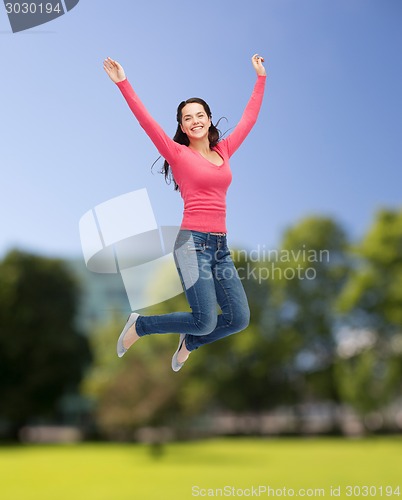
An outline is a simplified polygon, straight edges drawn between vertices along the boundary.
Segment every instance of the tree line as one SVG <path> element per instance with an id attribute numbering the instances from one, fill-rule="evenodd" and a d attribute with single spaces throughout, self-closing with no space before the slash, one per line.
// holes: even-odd
<path id="1" fill-rule="evenodd" d="M 79 284 L 62 261 L 32 255 L 15 250 L 6 255 L 0 265 L 0 421 L 9 434 L 27 423 L 63 420 L 62 403 L 70 395 L 78 395 L 92 405 L 86 417 L 100 436 L 113 439 L 130 439 L 139 428 L 165 426 L 180 429 L 195 425 L 212 412 L 259 413 L 281 407 L 294 407 L 300 404 L 326 401 L 351 406 L 365 426 L 368 416 L 374 412 L 379 413 L 402 396 L 402 211 L 382 209 L 378 211 L 366 234 L 357 242 L 352 241 L 337 221 L 324 217 L 307 217 L 285 231 L 276 251 L 234 251 L 233 256 L 250 302 L 251 321 L 247 330 L 195 351 L 179 374 L 171 372 L 170 360 L 178 339 L 173 335 L 154 335 L 140 340 L 122 360 L 115 355 L 115 342 L 125 320 L 120 314 L 111 315 L 109 321 L 84 332 L 78 331 L 75 318 L 80 295 Z M 183 294 L 140 312 L 146 315 L 190 309 Z"/>

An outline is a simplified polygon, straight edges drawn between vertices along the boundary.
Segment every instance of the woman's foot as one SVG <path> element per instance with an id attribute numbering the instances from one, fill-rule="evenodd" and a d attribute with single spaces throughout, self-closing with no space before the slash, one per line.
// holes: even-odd
<path id="1" fill-rule="evenodd" d="M 186 347 L 185 342 L 185 334 L 180 334 L 179 343 L 178 347 L 172 358 L 172 369 L 176 372 L 180 370 L 184 364 L 186 360 L 187 360 L 190 353 Z"/>
<path id="2" fill-rule="evenodd" d="M 185 338 L 178 352 L 177 358 L 178 362 L 182 364 L 187 360 L 190 353 L 191 352 L 187 350 L 185 340 Z"/>
<path id="3" fill-rule="evenodd" d="M 119 337 L 117 344 L 117 353 L 119 357 L 122 357 L 127 351 L 140 337 L 137 333 L 136 329 L 135 324 L 139 315 L 138 313 L 132 313 L 129 317 L 125 326 L 122 332 Z"/>

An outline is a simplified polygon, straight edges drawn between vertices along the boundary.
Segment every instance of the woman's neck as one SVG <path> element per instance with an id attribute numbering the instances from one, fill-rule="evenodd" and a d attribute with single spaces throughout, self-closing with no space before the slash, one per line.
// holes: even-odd
<path id="1" fill-rule="evenodd" d="M 209 139 L 205 137 L 205 140 L 197 141 L 191 141 L 189 145 L 189 148 L 198 152 L 202 154 L 202 153 L 207 154 L 211 151 L 210 146 Z"/>

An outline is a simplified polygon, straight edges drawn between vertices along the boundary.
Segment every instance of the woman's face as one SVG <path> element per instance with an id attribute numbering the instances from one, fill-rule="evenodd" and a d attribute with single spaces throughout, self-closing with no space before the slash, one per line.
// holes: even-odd
<path id="1" fill-rule="evenodd" d="M 202 104 L 196 103 L 188 103 L 183 107 L 182 111 L 181 130 L 186 134 L 190 141 L 192 140 L 199 140 L 208 137 L 209 128 L 211 124 L 210 118 L 208 117 Z"/>

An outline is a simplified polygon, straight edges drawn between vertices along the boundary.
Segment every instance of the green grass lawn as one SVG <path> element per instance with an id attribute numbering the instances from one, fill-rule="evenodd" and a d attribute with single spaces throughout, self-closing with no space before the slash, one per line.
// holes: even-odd
<path id="1" fill-rule="evenodd" d="M 402 500 L 402 437 L 357 440 L 325 439 L 220 439 L 187 443 L 168 444 L 159 452 L 141 444 L 88 444 L 65 446 L 28 446 L 0 448 L 0 500 L 161 500 L 203 498 L 265 498 L 290 497 L 293 489 L 294 496 L 330 498 L 390 498 Z M 347 485 L 356 486 L 348 496 Z M 365 485 L 371 486 L 371 490 L 359 489 Z M 340 486 L 340 496 L 335 496 L 338 490 L 332 489 Z"/>

